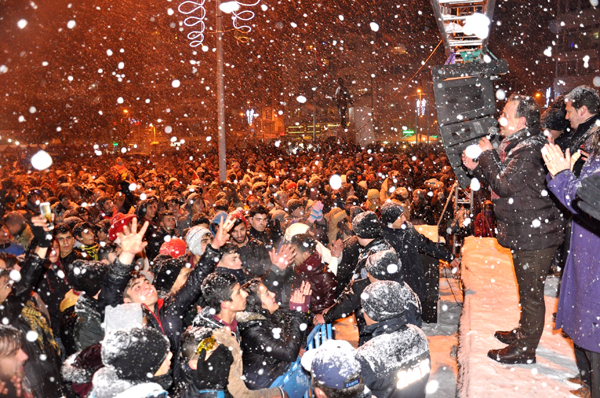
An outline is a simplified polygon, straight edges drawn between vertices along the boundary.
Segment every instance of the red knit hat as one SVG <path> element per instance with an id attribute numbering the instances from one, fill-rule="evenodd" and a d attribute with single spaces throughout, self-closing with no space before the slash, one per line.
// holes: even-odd
<path id="1" fill-rule="evenodd" d="M 135 217 L 132 213 L 131 215 L 126 215 L 122 213 L 118 213 L 111 218 L 111 225 L 108 232 L 108 237 L 111 242 L 117 238 L 117 233 L 121 233 L 124 231 L 124 227 L 130 224 Z"/>
<path id="2" fill-rule="evenodd" d="M 159 254 L 168 255 L 174 258 L 177 258 L 185 254 L 187 247 L 185 241 L 179 238 L 172 238 L 167 242 L 163 243 L 160 248 Z"/>

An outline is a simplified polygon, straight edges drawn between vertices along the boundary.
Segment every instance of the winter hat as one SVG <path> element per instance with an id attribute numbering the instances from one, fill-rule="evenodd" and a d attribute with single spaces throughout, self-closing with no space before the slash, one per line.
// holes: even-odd
<path id="1" fill-rule="evenodd" d="M 63 223 L 68 225 L 71 230 L 78 224 L 82 223 L 83 221 L 84 220 L 79 217 L 75 216 L 71 216 L 63 219 Z"/>
<path id="2" fill-rule="evenodd" d="M 215 215 L 212 220 L 210 226 L 210 231 L 215 235 L 222 220 L 224 222 L 227 217 L 227 213 L 224 211 L 220 211 L 215 214 Z"/>
<path id="3" fill-rule="evenodd" d="M 292 214 L 296 209 L 303 207 L 303 202 L 297 199 L 289 199 L 287 203 L 288 214 Z"/>
<path id="4" fill-rule="evenodd" d="M 361 295 L 361 301 L 363 310 L 374 322 L 380 322 L 399 317 L 403 314 L 406 306 L 406 300 L 402 290 L 402 285 L 394 281 L 377 281 L 366 288 Z"/>
<path id="5" fill-rule="evenodd" d="M 563 131 L 570 126 L 570 122 L 565 119 L 566 111 L 561 109 L 555 108 L 549 108 L 542 114 L 540 122 L 542 128 L 552 130 Z"/>
<path id="6" fill-rule="evenodd" d="M 246 218 L 245 218 L 243 210 L 237 210 L 230 213 L 230 215 L 234 223 L 234 228 L 238 225 L 242 223 L 248 228 L 248 223 Z"/>
<path id="7" fill-rule="evenodd" d="M 184 240 L 180 238 L 171 238 L 170 240 L 163 243 L 160 248 L 159 254 L 164 255 L 168 255 L 173 258 L 177 258 L 184 255 L 186 252 L 186 244 Z"/>
<path id="8" fill-rule="evenodd" d="M 105 365 L 114 367 L 119 377 L 125 379 L 135 381 L 141 381 L 151 379 L 163 363 L 169 352 L 170 344 L 167 338 L 154 328 L 134 328 L 126 330 L 116 330 L 107 334 L 102 342 L 102 360 Z"/>
<path id="9" fill-rule="evenodd" d="M 394 223 L 404 212 L 403 207 L 399 203 L 392 201 L 386 201 L 381 208 L 381 222 L 385 225 Z"/>
<path id="10" fill-rule="evenodd" d="M 343 389 L 352 387 L 361 383 L 361 365 L 357 358 L 357 350 L 344 340 L 327 340 L 319 347 L 315 349 L 307 351 L 302 358 L 301 362 L 303 367 L 310 372 L 315 382 L 315 386 L 325 386 L 335 389 Z"/>
<path id="11" fill-rule="evenodd" d="M 352 221 L 352 227 L 354 231 L 359 238 L 368 239 L 372 239 L 380 237 L 382 233 L 381 226 L 377 217 L 375 213 L 370 211 L 359 214 Z"/>
<path id="12" fill-rule="evenodd" d="M 186 235 L 185 239 L 188 247 L 191 252 L 195 255 L 200 256 L 204 253 L 201 246 L 201 241 L 205 235 L 210 234 L 212 240 L 212 232 L 208 229 L 204 227 L 200 226 L 195 226 L 190 228 Z"/>
<path id="13" fill-rule="evenodd" d="M 109 267 L 102 262 L 78 259 L 70 263 L 67 279 L 68 283 L 72 286 L 74 290 L 81 292 L 85 292 L 87 296 L 93 297 L 100 291 Z"/>
<path id="14" fill-rule="evenodd" d="M 291 225 L 286 229 L 284 239 L 285 237 L 285 241 L 290 242 L 292 238 L 296 235 L 307 233 L 310 228 L 309 226 L 303 223 L 298 222 Z"/>
<path id="15" fill-rule="evenodd" d="M 160 254 L 153 260 L 152 271 L 155 276 L 153 283 L 157 291 L 164 291 L 168 292 L 170 291 L 178 276 L 181 269 L 185 266 L 186 262 L 183 258 L 175 258 L 170 255 L 164 254 Z"/>
<path id="16" fill-rule="evenodd" d="M 379 280 L 390 280 L 397 281 L 401 280 L 400 270 L 401 266 L 401 262 L 394 250 L 385 250 L 371 254 L 367 258 L 365 268 L 368 273 Z"/>
<path id="17" fill-rule="evenodd" d="M 111 220 L 111 224 L 108 235 L 109 241 L 114 241 L 117 237 L 117 233 L 121 233 L 124 231 L 124 227 L 130 224 L 134 217 L 136 216 L 132 214 L 126 215 L 122 213 L 117 213 Z"/>

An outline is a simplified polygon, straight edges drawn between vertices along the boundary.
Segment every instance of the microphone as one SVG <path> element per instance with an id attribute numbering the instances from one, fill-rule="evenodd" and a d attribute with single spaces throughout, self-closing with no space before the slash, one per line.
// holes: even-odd
<path id="1" fill-rule="evenodd" d="M 493 126 L 488 129 L 488 133 L 486 137 L 489 140 L 496 138 L 498 136 L 499 132 L 498 128 L 494 126 Z"/>

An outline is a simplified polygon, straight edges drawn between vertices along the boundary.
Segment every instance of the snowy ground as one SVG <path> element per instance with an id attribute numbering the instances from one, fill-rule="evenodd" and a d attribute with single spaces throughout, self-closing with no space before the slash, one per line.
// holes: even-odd
<path id="1" fill-rule="evenodd" d="M 459 383 L 458 394 L 460 398 L 478 397 L 495 398 L 518 397 L 522 398 L 535 397 L 568 397 L 573 387 L 568 385 L 565 380 L 576 373 L 572 343 L 558 332 L 553 330 L 552 314 L 556 311 L 557 300 L 556 295 L 557 283 L 556 278 L 549 278 L 546 288 L 546 322 L 544 331 L 537 353 L 537 363 L 533 365 L 503 365 L 487 358 L 488 349 L 505 347 L 492 336 L 496 330 L 509 330 L 517 325 L 519 316 L 517 287 L 510 252 L 498 245 L 496 239 L 468 237 L 465 241 L 462 258 L 461 273 L 465 289 L 464 306 L 460 320 L 458 358 L 459 370 Z"/>

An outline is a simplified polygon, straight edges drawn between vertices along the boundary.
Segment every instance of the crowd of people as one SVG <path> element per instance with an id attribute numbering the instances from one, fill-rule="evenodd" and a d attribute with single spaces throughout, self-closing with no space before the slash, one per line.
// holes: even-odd
<path id="1" fill-rule="evenodd" d="M 7 335 L 21 336 L 7 351 L 19 369 L 2 376 L 7 393 L 38 397 L 195 396 L 218 395 L 267 397 L 286 396 L 285 385 L 273 385 L 277 378 L 287 373 L 306 345 L 307 334 L 317 325 L 356 316 L 360 332 L 360 347 L 352 354 L 361 365 L 361 382 L 351 388 L 386 398 L 402 390 L 406 396 L 423 396 L 429 371 L 429 350 L 421 325 L 421 302 L 427 295 L 424 270 L 419 251 L 458 264 L 448 247 L 431 241 L 416 232 L 413 224 L 436 223 L 456 178 L 441 147 L 432 146 L 360 148 L 347 143 L 327 142 L 305 147 L 292 142 L 272 142 L 261 147 L 231 152 L 226 180 L 220 182 L 216 157 L 198 150 L 181 151 L 178 156 L 141 158 L 81 155 L 78 159 L 54 157 L 51 169 L 35 172 L 24 159 L 1 169 L 0 279 L 4 294 L 0 310 Z M 40 215 L 40 203 L 50 203 L 51 222 Z M 326 379 L 321 391 L 329 391 L 326 375 L 313 371 L 314 380 Z M 385 353 L 389 361 L 372 361 Z M 396 378 L 403 373 L 403 386 Z"/>
<path id="2" fill-rule="evenodd" d="M 55 158 L 52 168 L 37 172 L 23 161 L 0 167 L 0 210 L 2 218 L 0 229 L 0 386 L 4 395 L 31 397 L 284 397 L 293 393 L 278 381 L 300 360 L 309 373 L 317 397 L 424 397 L 430 368 L 427 338 L 422 331 L 421 305 L 428 293 L 420 252 L 459 266 L 448 246 L 425 239 L 412 225 L 440 223 L 440 217 L 456 178 L 440 146 L 388 147 L 375 145 L 364 149 L 344 142 L 325 142 L 313 146 L 279 141 L 230 153 L 226 180 L 220 181 L 216 155 L 198 150 L 182 150 L 175 155 L 132 158 L 97 154 Z M 575 214 L 556 323 L 576 344 L 582 381 L 597 397 L 599 369 L 597 314 L 598 224 L 580 213 L 574 200 L 582 179 L 598 173 L 598 94 L 583 86 L 543 114 L 541 127 L 558 135 L 541 133 L 539 108 L 530 97 L 509 97 L 500 121 L 504 141 L 497 150 L 484 138 L 479 144 L 483 154 L 476 160 L 463 156 L 464 165 L 493 190 L 474 221 L 477 236 L 493 237 L 513 250 L 522 314 L 519 327 L 495 336 L 509 347 L 490 351 L 489 357 L 503 363 L 533 363 L 544 322 L 543 283 L 551 262 L 565 237 L 566 209 Z M 356 320 L 359 332 L 358 349 L 334 340 L 309 355 L 302 355 L 312 328 L 350 317 Z M 40 203 L 50 203 L 51 215 L 40 216 Z M 581 155 L 572 161 L 566 148 Z"/>

